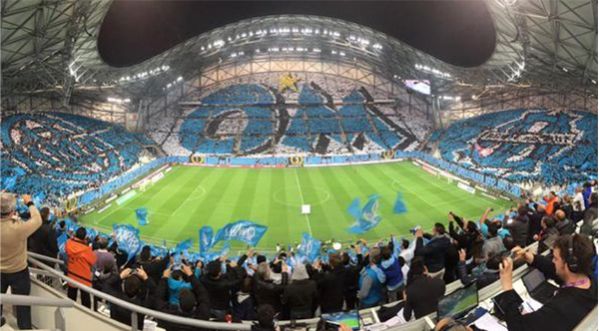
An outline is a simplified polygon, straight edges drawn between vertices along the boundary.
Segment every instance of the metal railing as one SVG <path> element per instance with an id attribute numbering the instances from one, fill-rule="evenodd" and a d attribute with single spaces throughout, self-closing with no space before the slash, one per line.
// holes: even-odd
<path id="1" fill-rule="evenodd" d="M 0 294 L 0 303 L 16 306 L 45 306 L 56 307 L 55 316 L 55 329 L 57 330 L 66 331 L 65 315 L 63 309 L 64 308 L 71 308 L 75 306 L 74 301 L 67 299 L 48 298 L 24 295 L 6 294 Z"/>
<path id="2" fill-rule="evenodd" d="M 137 331 L 137 314 L 141 314 L 152 317 L 156 319 L 172 323 L 200 328 L 206 329 L 229 330 L 238 330 L 243 331 L 251 329 L 251 324 L 241 323 L 228 323 L 208 321 L 182 317 L 161 312 L 133 304 L 92 288 L 66 276 L 62 272 L 54 269 L 31 256 L 27 259 L 38 268 L 46 271 L 50 273 L 55 277 L 69 283 L 70 286 L 75 287 L 90 294 L 92 302 L 94 297 L 102 299 L 110 303 L 131 311 L 131 331 Z M 61 330 L 65 330 L 63 327 Z"/>
<path id="3" fill-rule="evenodd" d="M 35 267 L 31 268 L 33 272 L 56 278 L 69 283 L 70 285 L 90 294 L 91 300 L 94 301 L 94 296 L 131 311 L 131 330 L 137 330 L 137 314 L 142 314 L 155 319 L 178 324 L 206 329 L 227 330 L 238 330 L 242 331 L 251 329 L 251 321 L 246 321 L 239 323 L 229 323 L 209 321 L 182 317 L 165 313 L 140 306 L 127 302 L 105 293 L 80 283 L 66 276 L 60 271 L 53 268 L 43 263 L 39 260 L 60 264 L 64 264 L 64 261 L 29 252 L 29 260 Z M 500 290 L 500 282 L 498 281 L 492 285 L 482 290 L 481 294 L 485 297 L 495 294 Z M 448 284 L 446 294 L 463 287 L 460 280 Z M 293 321 L 297 324 L 312 325 L 317 323 L 321 318 L 316 318 Z M 526 264 L 513 271 L 516 279 L 520 278 L 527 269 Z M 375 311 L 383 306 L 374 307 L 359 311 L 364 312 L 368 310 Z M 527 249 L 536 249 L 538 244 L 536 242 L 527 247 Z M 280 321 L 278 325 L 288 325 L 292 321 Z M 402 301 L 401 300 L 393 303 L 385 304 L 384 306 L 394 305 Z M 546 250 L 544 254 L 549 253 Z"/>

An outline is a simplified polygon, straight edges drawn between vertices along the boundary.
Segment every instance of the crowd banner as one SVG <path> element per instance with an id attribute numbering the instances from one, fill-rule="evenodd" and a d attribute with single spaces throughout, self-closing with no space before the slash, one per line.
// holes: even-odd
<path id="1" fill-rule="evenodd" d="M 142 248 L 142 242 L 139 236 L 139 230 L 129 224 L 123 224 L 117 225 L 116 223 L 113 227 L 114 240 L 115 240 L 120 250 L 124 251 L 128 253 L 128 261 L 132 259 Z"/>
<path id="2" fill-rule="evenodd" d="M 256 246 L 266 232 L 268 228 L 267 226 L 257 224 L 247 220 L 241 220 L 227 224 L 216 233 L 213 240 L 213 245 L 220 241 L 225 241 L 236 240 L 244 242 L 251 246 Z"/>
<path id="3" fill-rule="evenodd" d="M 321 241 L 318 240 L 306 233 L 302 233 L 302 241 L 298 249 L 297 253 L 300 258 L 306 260 L 311 263 L 320 255 Z"/>

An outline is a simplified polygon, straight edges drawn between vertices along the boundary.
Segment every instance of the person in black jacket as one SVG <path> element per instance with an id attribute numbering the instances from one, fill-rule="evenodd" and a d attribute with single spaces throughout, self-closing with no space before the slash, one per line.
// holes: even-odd
<path id="1" fill-rule="evenodd" d="M 151 250 L 150 246 L 143 246 L 138 258 L 136 261 L 138 265 L 142 267 L 146 272 L 151 279 L 156 283 L 158 283 L 164 270 L 166 269 L 169 262 L 169 258 L 157 257 L 151 257 Z"/>
<path id="2" fill-rule="evenodd" d="M 467 255 L 467 259 L 469 259 L 473 256 L 477 257 L 481 255 L 483 241 L 482 236 L 475 222 L 463 220 L 461 217 L 456 215 L 451 211 L 448 216 L 449 220 L 449 234 L 453 239 L 457 241 L 459 249 L 465 249 Z M 454 226 L 454 221 L 457 223 L 458 227 Z"/>
<path id="3" fill-rule="evenodd" d="M 148 308 L 153 308 L 152 304 L 154 300 L 155 284 L 148 276 L 142 268 L 133 269 L 127 268 L 118 275 L 113 275 L 104 282 L 104 292 L 120 299 L 136 305 Z M 111 318 L 127 325 L 131 325 L 131 311 L 125 308 L 111 303 L 110 312 Z M 143 314 L 138 314 L 137 319 L 138 324 L 137 328 L 142 331 L 145 315 Z"/>
<path id="4" fill-rule="evenodd" d="M 346 309 L 353 310 L 356 306 L 357 302 L 357 298 L 358 284 L 360 275 L 360 271 L 359 267 L 350 263 L 351 261 L 349 254 L 347 252 L 343 252 L 341 257 L 344 270 L 344 297 L 346 305 Z M 361 265 L 362 254 L 357 255 L 359 261 L 358 265 Z"/>
<path id="5" fill-rule="evenodd" d="M 42 219 L 42 224 L 28 239 L 28 249 L 33 252 L 42 255 L 53 258 L 57 258 L 59 249 L 58 248 L 56 232 L 49 220 L 50 210 L 47 206 L 40 210 L 40 215 Z M 54 263 L 43 261 L 46 265 L 53 267 Z"/>
<path id="6" fill-rule="evenodd" d="M 597 304 L 597 284 L 591 275 L 594 250 L 592 242 L 586 237 L 576 234 L 572 236 L 568 235 L 558 237 L 553 246 L 553 260 L 545 256 L 535 255 L 519 247 L 515 248 L 516 258 L 522 258 L 530 265 L 543 272 L 546 278 L 555 280 L 561 286 L 552 297 L 537 311 L 522 315 L 519 309 L 521 300 L 512 287 L 512 276 L 513 264 L 510 258 L 504 259 L 501 267 L 500 276 L 503 292 L 495 299 L 505 312 L 505 320 L 510 331 L 561 330 L 573 330 L 593 309 Z"/>
<path id="7" fill-rule="evenodd" d="M 317 273 L 315 276 L 317 282 L 320 295 L 320 305 L 322 313 L 330 313 L 342 311 L 343 307 L 345 287 L 344 289 L 345 281 L 345 269 L 341 263 L 341 257 L 337 254 L 329 254 L 329 268 L 324 267 L 324 272 Z"/>
<path id="8" fill-rule="evenodd" d="M 427 315 L 437 310 L 438 302 L 445 294 L 445 284 L 442 279 L 432 278 L 427 275 L 427 269 L 421 257 L 415 257 L 412 261 L 408 275 L 408 281 L 404 296 L 405 298 L 405 304 L 403 312 L 403 316 L 406 321 L 411 319 L 413 313 L 416 319 Z"/>
<path id="9" fill-rule="evenodd" d="M 534 209 L 529 209 L 528 215 L 529 217 L 529 225 L 528 232 L 527 245 L 529 245 L 534 241 L 533 237 L 541 231 L 541 222 L 542 218 L 546 215 L 544 206 L 539 204 L 534 204 Z M 529 201 L 531 200 L 526 200 Z"/>
<path id="10" fill-rule="evenodd" d="M 251 326 L 251 331 L 274 331 L 279 329 L 275 324 L 274 320 L 277 314 L 273 308 L 273 307 L 267 304 L 262 304 L 257 309 L 257 319 L 256 323 Z"/>
<path id="11" fill-rule="evenodd" d="M 256 303 L 258 306 L 263 305 L 270 305 L 277 313 L 281 313 L 283 310 L 283 306 L 281 300 L 284 288 L 288 285 L 288 266 L 283 263 L 281 277 L 281 283 L 279 284 L 274 283 L 270 276 L 271 272 L 268 262 L 260 262 L 258 265 L 257 271 L 254 276 L 253 292 Z"/>
<path id="12" fill-rule="evenodd" d="M 225 315 L 230 312 L 230 305 L 232 296 L 240 286 L 245 274 L 245 270 L 240 267 L 248 256 L 243 255 L 236 264 L 233 260 L 227 264 L 227 271 L 223 276 L 221 269 L 221 265 L 224 259 L 212 261 L 207 266 L 207 274 L 202 275 L 201 281 L 208 293 L 211 305 L 211 313 L 213 317 L 219 320 L 223 320 Z"/>
<path id="13" fill-rule="evenodd" d="M 574 233 L 576 229 L 576 224 L 574 224 L 571 220 L 567 219 L 564 211 L 560 209 L 559 209 L 555 212 L 554 217 L 556 221 L 556 228 L 559 232 L 560 235 L 570 235 Z"/>
<path id="14" fill-rule="evenodd" d="M 507 222 L 506 226 L 515 242 L 519 246 L 524 247 L 527 245 L 529 226 L 528 208 L 524 206 L 518 207 L 518 215 L 512 220 Z"/>
<path id="15" fill-rule="evenodd" d="M 318 297 L 317 285 L 316 282 L 310 279 L 306 270 L 306 266 L 300 263 L 295 265 L 291 278 L 291 282 L 284 290 L 282 300 L 283 304 L 289 308 L 290 319 L 305 319 L 313 317 Z"/>
<path id="16" fill-rule="evenodd" d="M 495 255 L 489 258 L 485 263 L 475 267 L 471 275 L 467 272 L 466 257 L 466 252 L 460 249 L 459 253 L 458 272 L 461 282 L 466 286 L 475 282 L 477 287 L 479 290 L 499 280 L 499 265 L 502 260 L 502 255 Z M 484 271 L 480 272 L 476 268 L 480 268 Z"/>
<path id="17" fill-rule="evenodd" d="M 440 223 L 435 223 L 432 232 L 432 237 L 429 242 L 425 247 L 423 240 L 423 232 L 420 228 L 415 232 L 416 240 L 414 255 L 423 257 L 430 276 L 436 278 L 443 279 L 445 270 L 445 261 L 446 253 L 450 245 L 450 240 L 446 234 L 444 225 Z"/>
<path id="18" fill-rule="evenodd" d="M 168 281 L 171 271 L 170 269 L 165 269 L 163 276 L 157 287 L 155 296 L 156 300 L 156 309 L 167 313 L 184 317 L 205 320 L 210 319 L 210 306 L 208 294 L 203 286 L 195 276 L 190 272 L 185 272 L 191 284 L 191 289 L 184 289 L 180 290 L 178 297 L 179 304 L 178 308 L 169 304 L 168 297 Z M 186 331 L 197 330 L 197 328 L 164 321 L 159 321 L 159 325 L 169 331 Z"/>

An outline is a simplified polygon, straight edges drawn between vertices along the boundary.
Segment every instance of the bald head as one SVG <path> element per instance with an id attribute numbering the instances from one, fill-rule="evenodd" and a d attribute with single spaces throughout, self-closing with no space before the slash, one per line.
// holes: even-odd
<path id="1" fill-rule="evenodd" d="M 562 210 L 558 210 L 555 212 L 555 216 L 558 221 L 563 221 L 565 219 L 566 215 L 564 211 Z"/>

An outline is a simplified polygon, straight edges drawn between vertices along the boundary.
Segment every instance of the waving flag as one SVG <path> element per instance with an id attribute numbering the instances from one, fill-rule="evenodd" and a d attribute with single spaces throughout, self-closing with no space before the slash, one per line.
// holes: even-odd
<path id="1" fill-rule="evenodd" d="M 393 254 L 396 258 L 397 257 L 400 255 L 401 251 L 401 241 L 399 240 L 394 236 L 392 236 L 393 250 Z"/>
<path id="2" fill-rule="evenodd" d="M 113 227 L 113 232 L 115 236 L 115 239 L 119 248 L 120 249 L 128 253 L 128 262 L 138 253 L 142 246 L 142 242 L 139 236 L 139 230 L 131 225 L 127 224 L 123 225 L 119 225 L 115 224 Z"/>
<path id="3" fill-rule="evenodd" d="M 142 207 L 135 210 L 138 223 L 139 226 L 144 226 L 148 224 L 149 223 L 147 219 L 148 215 L 148 211 L 147 208 Z"/>
<path id="4" fill-rule="evenodd" d="M 361 215 L 360 200 L 359 198 L 355 198 L 350 205 L 347 210 L 350 215 L 355 219 L 359 219 Z"/>
<path id="5" fill-rule="evenodd" d="M 256 246 L 269 227 L 267 227 L 245 220 L 241 220 L 236 222 L 227 224 L 216 233 L 213 240 L 213 245 L 221 240 L 224 241 L 236 240 L 244 242 L 252 246 Z"/>
<path id="6" fill-rule="evenodd" d="M 303 233 L 302 240 L 297 254 L 312 263 L 320 254 L 321 241 L 318 240 L 306 233 Z"/>
<path id="7" fill-rule="evenodd" d="M 407 209 L 403 200 L 403 197 L 401 192 L 398 192 L 394 206 L 393 212 L 396 214 L 399 214 L 407 212 Z"/>
<path id="8" fill-rule="evenodd" d="M 168 250 L 165 246 L 151 245 L 150 246 L 151 255 L 154 257 L 165 257 L 167 254 L 168 256 Z"/>
<path id="9" fill-rule="evenodd" d="M 362 209 L 360 214 L 358 218 L 355 218 L 356 222 L 351 228 L 350 226 L 349 232 L 356 234 L 364 233 L 377 226 L 381 222 L 382 218 L 378 215 L 379 203 L 379 196 L 376 194 L 370 196 L 364 207 Z M 349 208 L 352 209 L 356 199 Z"/>
<path id="10" fill-rule="evenodd" d="M 59 250 L 59 251 L 61 254 L 61 255 L 65 254 L 65 246 L 68 239 L 68 236 L 66 232 L 64 232 L 59 236 L 57 238 L 57 243 Z"/>
<path id="11" fill-rule="evenodd" d="M 92 242 L 96 239 L 95 238 L 99 235 L 99 233 L 96 229 L 89 227 L 91 228 L 86 228 L 87 237 L 91 243 Z"/>
<path id="12" fill-rule="evenodd" d="M 203 226 L 199 231 L 199 242 L 200 252 L 206 252 L 212 248 L 213 244 L 213 229 L 209 226 Z"/>

